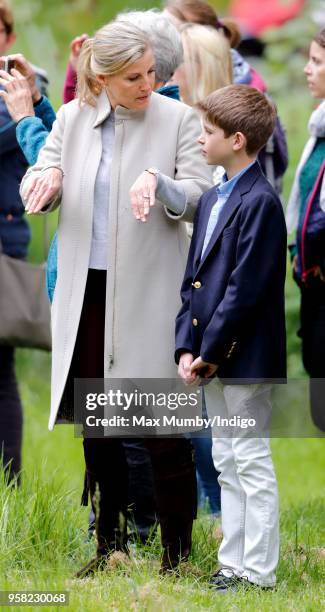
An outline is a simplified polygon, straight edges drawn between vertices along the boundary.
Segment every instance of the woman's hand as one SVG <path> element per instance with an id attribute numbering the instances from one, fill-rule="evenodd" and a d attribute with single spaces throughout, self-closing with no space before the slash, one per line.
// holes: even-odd
<path id="1" fill-rule="evenodd" d="M 36 76 L 34 71 L 32 67 L 21 53 L 16 54 L 10 54 L 9 58 L 15 62 L 15 67 L 20 73 L 24 77 L 25 77 L 29 86 L 32 98 L 34 104 L 39 101 L 42 97 L 37 87 L 36 82 Z M 13 71 L 10 72 L 13 74 Z"/>
<path id="2" fill-rule="evenodd" d="M 155 203 L 155 194 L 157 186 L 157 177 L 145 170 L 137 179 L 131 188 L 129 193 L 130 195 L 132 211 L 136 219 L 146 222 L 150 209 Z"/>
<path id="3" fill-rule="evenodd" d="M 88 39 L 88 34 L 85 33 L 80 36 L 75 37 L 71 42 L 70 45 L 70 51 L 69 62 L 76 73 L 77 67 L 78 61 L 83 43 Z"/>
<path id="4" fill-rule="evenodd" d="M 1 91 L 0 90 L 0 95 L 4 100 L 11 118 L 16 122 L 23 118 L 35 115 L 33 105 L 31 90 L 26 77 L 22 76 L 17 70 L 13 69 L 10 74 L 0 69 L 0 84 L 6 89 Z"/>
<path id="5" fill-rule="evenodd" d="M 59 195 L 62 189 L 62 183 L 63 175 L 62 171 L 58 168 L 51 167 L 36 176 L 29 179 L 25 189 L 23 187 L 23 198 L 25 202 L 25 209 L 28 215 L 29 214 L 37 213 L 52 200 Z"/>

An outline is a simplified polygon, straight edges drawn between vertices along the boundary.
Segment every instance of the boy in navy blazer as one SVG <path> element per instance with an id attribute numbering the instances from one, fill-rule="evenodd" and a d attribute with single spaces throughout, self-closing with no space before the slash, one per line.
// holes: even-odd
<path id="1" fill-rule="evenodd" d="M 226 172 L 220 187 L 213 187 L 201 197 L 197 210 L 187 265 L 181 292 L 183 305 L 176 319 L 176 361 L 179 365 L 179 374 L 187 384 L 195 384 L 206 378 L 213 378 L 204 389 L 209 415 L 218 413 L 229 418 L 240 416 L 267 422 L 271 412 L 271 382 L 286 379 L 286 341 L 284 299 L 284 289 L 286 266 L 286 229 L 281 202 L 263 174 L 256 159 L 257 153 L 264 145 L 273 131 L 276 114 L 273 104 L 257 90 L 245 85 L 233 85 L 214 92 L 198 105 L 202 115 L 202 134 L 199 141 L 208 164 L 223 166 Z M 216 591 L 233 590 L 244 584 L 270 588 L 274 586 L 279 550 L 278 505 L 277 485 L 267 436 L 253 437 L 245 433 L 237 437 L 213 437 L 213 458 L 216 469 L 220 474 L 223 540 L 218 555 L 220 567 L 210 581 Z"/>

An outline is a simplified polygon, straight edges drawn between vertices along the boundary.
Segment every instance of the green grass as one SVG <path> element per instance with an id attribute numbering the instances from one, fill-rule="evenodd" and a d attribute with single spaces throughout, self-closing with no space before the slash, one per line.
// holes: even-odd
<path id="1" fill-rule="evenodd" d="M 26 406 L 25 425 L 24 470 L 21 490 L 11 490 L 0 483 L 0 587 L 4 590 L 59 590 L 70 591 L 70 610 L 175 610 L 314 610 L 323 608 L 325 601 L 324 585 L 325 573 L 324 553 L 325 459 L 322 440 L 273 440 L 274 459 L 279 480 L 281 504 L 281 559 L 278 572 L 278 589 L 272 593 L 251 592 L 219 597 L 208 590 L 207 579 L 216 565 L 217 541 L 206 518 L 202 514 L 195 525 L 193 551 L 191 560 L 180 579 L 158 578 L 159 556 L 158 537 L 151 547 L 133 549 L 130 561 L 117 562 L 94 579 L 79 581 L 72 578 L 74 571 L 94 553 L 94 544 L 86 541 L 87 510 L 79 506 L 82 483 L 82 442 L 73 438 L 72 427 L 59 425 L 53 433 L 46 433 L 48 384 L 42 380 L 48 372 L 40 373 L 38 378 L 31 376 L 27 404 L 25 385 L 22 390 Z M 23 371 L 26 377 L 29 366 L 24 364 Z"/>

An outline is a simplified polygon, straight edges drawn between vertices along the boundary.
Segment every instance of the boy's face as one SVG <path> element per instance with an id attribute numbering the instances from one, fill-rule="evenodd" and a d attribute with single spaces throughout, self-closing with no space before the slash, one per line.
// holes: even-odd
<path id="1" fill-rule="evenodd" d="M 226 166 L 229 159 L 233 158 L 234 152 L 234 140 L 236 135 L 230 135 L 229 137 L 225 137 L 225 133 L 220 127 L 212 125 L 208 122 L 204 116 L 201 116 L 201 122 L 202 132 L 198 140 L 198 142 L 202 147 L 201 151 L 208 165 L 217 165 Z"/>

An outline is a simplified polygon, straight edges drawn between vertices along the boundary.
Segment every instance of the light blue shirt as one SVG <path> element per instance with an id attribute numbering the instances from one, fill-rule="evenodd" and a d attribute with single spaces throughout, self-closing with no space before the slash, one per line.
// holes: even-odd
<path id="1" fill-rule="evenodd" d="M 218 221 L 219 216 L 222 209 L 225 205 L 238 181 L 244 173 L 248 171 L 255 162 L 255 160 L 241 171 L 229 180 L 228 181 L 226 173 L 224 174 L 220 184 L 216 188 L 216 192 L 218 197 L 217 201 L 213 207 L 211 211 L 207 227 L 203 246 L 201 256 L 201 260 L 202 258 L 211 238 Z"/>

